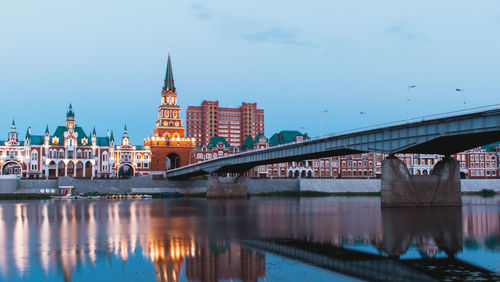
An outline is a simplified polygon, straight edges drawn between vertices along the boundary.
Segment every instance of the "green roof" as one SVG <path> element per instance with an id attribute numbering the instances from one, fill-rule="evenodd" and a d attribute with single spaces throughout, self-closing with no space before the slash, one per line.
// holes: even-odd
<path id="1" fill-rule="evenodd" d="M 210 148 L 215 148 L 219 142 L 222 142 L 224 146 L 224 147 L 228 148 L 232 148 L 228 143 L 226 139 L 223 137 L 222 137 L 215 136 L 211 138 L 208 145 L 205 147 Z"/>
<path id="2" fill-rule="evenodd" d="M 496 152 L 495 147 L 499 145 L 500 145 L 500 141 L 493 143 L 480 147 L 483 149 L 487 151 L 488 152 Z"/>
<path id="3" fill-rule="evenodd" d="M 85 137 L 87 139 L 90 144 L 90 140 L 81 127 L 78 126 L 74 128 L 75 133 L 79 134 L 78 135 L 78 144 L 79 146 L 83 146 L 82 141 Z M 52 137 L 56 137 L 60 140 L 64 140 L 64 133 L 68 131 L 68 129 L 64 126 L 58 126 L 55 132 Z M 51 140 L 50 140 L 51 142 L 53 141 Z"/>
<path id="4" fill-rule="evenodd" d="M 255 138 L 253 142 L 255 143 L 260 141 L 258 140 L 262 137 L 264 137 L 266 139 L 267 142 L 267 137 L 265 137 L 266 136 L 262 133 L 258 133 Z"/>
<path id="5" fill-rule="evenodd" d="M 272 145 L 278 145 L 290 143 L 294 141 L 299 135 L 301 136 L 305 139 L 309 139 L 310 138 L 298 131 L 293 131 L 285 130 L 275 134 L 270 138 L 269 139 L 269 143 Z"/>
<path id="6" fill-rule="evenodd" d="M 31 145 L 43 145 L 44 143 L 44 136 L 40 135 L 31 135 L 30 137 L 30 141 Z"/>
<path id="7" fill-rule="evenodd" d="M 254 141 L 251 136 L 247 136 L 244 141 L 242 145 L 241 144 L 241 149 L 244 150 L 250 149 L 254 147 L 253 146 Z"/>
<path id="8" fill-rule="evenodd" d="M 99 146 L 108 146 L 110 145 L 110 141 L 109 138 L 105 137 L 97 137 L 96 140 L 96 145 Z"/>

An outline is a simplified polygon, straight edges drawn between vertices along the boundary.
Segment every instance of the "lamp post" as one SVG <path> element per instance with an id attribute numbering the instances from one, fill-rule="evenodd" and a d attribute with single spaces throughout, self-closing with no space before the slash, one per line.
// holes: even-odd
<path id="1" fill-rule="evenodd" d="M 366 112 L 360 112 L 360 114 L 364 117 L 365 121 L 365 127 L 368 127 L 368 117 Z"/>
<path id="2" fill-rule="evenodd" d="M 322 123 L 323 113 L 327 113 L 328 111 L 326 108 L 324 111 L 323 109 L 320 113 L 320 138 L 322 138 Z"/>
<path id="3" fill-rule="evenodd" d="M 464 90 L 465 89 L 461 89 L 457 88 L 455 90 L 458 92 L 462 92 L 463 94 L 463 98 L 464 110 L 466 107 L 466 94 Z"/>
<path id="4" fill-rule="evenodd" d="M 410 102 L 409 95 L 410 89 L 416 88 L 416 85 L 409 85 L 407 89 L 406 102 L 406 111 L 407 119 L 407 123 L 409 123 L 409 100 Z"/>

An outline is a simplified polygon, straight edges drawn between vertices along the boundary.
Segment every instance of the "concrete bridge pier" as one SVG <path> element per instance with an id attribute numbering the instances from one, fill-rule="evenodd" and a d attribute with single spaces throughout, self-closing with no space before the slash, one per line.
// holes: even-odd
<path id="1" fill-rule="evenodd" d="M 381 199 L 381 203 L 383 207 L 407 206 L 442 206 L 461 205 L 461 191 L 459 162 L 449 157 L 447 157 L 436 163 L 430 175 L 411 175 L 405 164 L 400 160 L 394 157 L 390 157 L 382 162 Z"/>
<path id="2" fill-rule="evenodd" d="M 247 180 L 245 176 L 231 177 L 226 177 L 220 178 L 217 176 L 208 176 L 207 189 L 207 198 L 247 198 Z"/>

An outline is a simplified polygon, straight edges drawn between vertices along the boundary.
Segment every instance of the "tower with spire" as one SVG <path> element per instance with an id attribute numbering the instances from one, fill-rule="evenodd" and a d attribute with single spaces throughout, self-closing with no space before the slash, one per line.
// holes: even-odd
<path id="1" fill-rule="evenodd" d="M 75 127 L 75 115 L 73 109 L 72 104 L 70 103 L 68 111 L 66 115 L 66 128 L 69 129 L 74 129 Z"/>
<path id="2" fill-rule="evenodd" d="M 125 125 L 123 134 L 121 144 L 122 146 L 127 145 L 127 146 L 130 145 L 130 139 L 128 133 L 127 126 Z"/>
<path id="3" fill-rule="evenodd" d="M 182 125 L 182 120 L 180 116 L 180 108 L 177 102 L 178 95 L 177 94 L 173 76 L 172 62 L 170 53 L 169 51 L 168 57 L 163 89 L 161 95 L 161 104 L 158 110 L 158 118 L 156 121 L 156 126 L 153 134 L 158 137 L 178 138 L 184 136 L 185 129 Z"/>
<path id="4" fill-rule="evenodd" d="M 195 139 L 185 137 L 185 129 L 183 125 L 183 121 L 180 114 L 180 107 L 178 104 L 178 96 L 174 81 L 171 55 L 169 50 L 164 83 L 161 94 L 161 103 L 158 109 L 158 114 L 153 136 L 148 137 L 144 141 L 144 145 L 151 148 L 152 156 L 151 168 L 152 174 L 159 174 L 171 168 L 180 167 L 189 163 L 191 153 L 194 149 L 195 143 Z"/>
<path id="5" fill-rule="evenodd" d="M 16 127 L 15 120 L 13 119 L 10 131 L 9 130 L 8 140 L 11 142 L 16 142 L 16 144 L 19 140 L 17 131 Z"/>

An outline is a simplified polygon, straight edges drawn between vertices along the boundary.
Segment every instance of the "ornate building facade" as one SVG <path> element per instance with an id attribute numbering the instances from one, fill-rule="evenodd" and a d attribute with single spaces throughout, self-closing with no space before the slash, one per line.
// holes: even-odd
<path id="1" fill-rule="evenodd" d="M 24 178 L 47 179 L 63 176 L 79 178 L 127 178 L 133 176 L 156 174 L 163 174 L 166 170 L 186 165 L 190 162 L 190 153 L 194 149 L 195 139 L 185 137 L 185 132 L 180 115 L 180 108 L 177 102 L 178 95 L 174 83 L 171 58 L 169 53 L 166 72 L 156 124 L 153 135 L 144 140 L 144 145 L 132 145 L 126 125 L 120 142 L 115 144 L 115 139 L 112 131 L 103 137 L 98 137 L 94 129 L 89 135 L 75 123 L 75 114 L 71 105 L 67 113 L 65 125 L 57 127 L 52 135 L 47 127 L 44 135 L 33 135 L 30 128 L 27 129 L 25 140 L 21 142 L 14 120 L 9 132 L 7 141 L 0 141 L 0 175 L 17 175 Z"/>
<path id="2" fill-rule="evenodd" d="M 30 127 L 28 127 L 24 141 L 20 141 L 15 122 L 13 122 L 6 141 L 0 141 L 0 163 L 2 175 L 17 175 L 24 178 L 51 179 L 61 176 L 67 176 L 77 178 L 105 178 L 126 177 L 150 174 L 150 167 L 151 153 L 149 148 L 144 146 L 130 146 L 130 140 L 126 127 L 120 144 L 115 145 L 114 136 L 112 132 L 103 137 L 98 137 L 95 129 L 88 135 L 75 121 L 75 112 L 70 104 L 66 117 L 65 125 L 57 127 L 53 134 L 50 133 L 48 125 L 43 135 L 33 135 Z"/>

